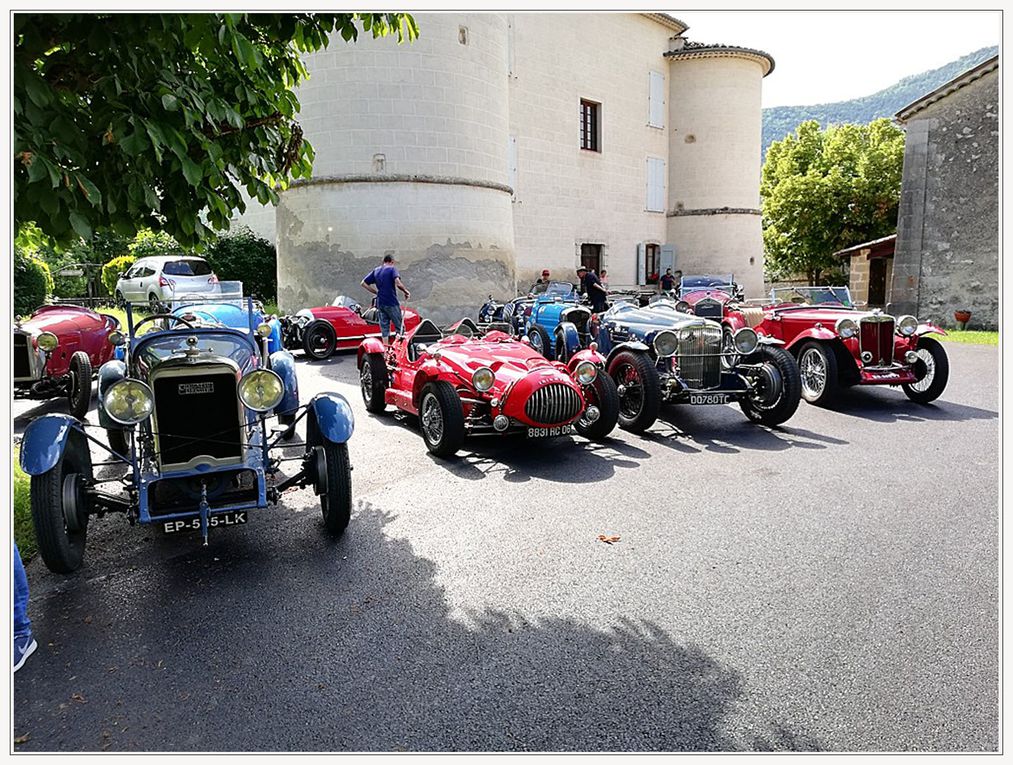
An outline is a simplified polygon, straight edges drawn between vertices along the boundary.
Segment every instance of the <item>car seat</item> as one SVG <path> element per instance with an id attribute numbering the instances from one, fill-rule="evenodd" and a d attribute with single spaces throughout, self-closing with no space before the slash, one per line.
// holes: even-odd
<path id="1" fill-rule="evenodd" d="M 440 341 L 443 337 L 442 331 L 432 321 L 425 319 L 418 326 L 413 334 L 407 350 L 408 360 L 415 361 L 423 348 L 429 345 Z"/>

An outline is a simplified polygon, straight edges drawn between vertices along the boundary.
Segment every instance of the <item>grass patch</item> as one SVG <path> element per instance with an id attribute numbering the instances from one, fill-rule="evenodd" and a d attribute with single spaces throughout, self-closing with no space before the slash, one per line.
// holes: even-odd
<path id="1" fill-rule="evenodd" d="M 19 463 L 19 449 L 15 448 L 13 456 L 13 496 L 14 536 L 23 561 L 27 563 L 38 552 L 38 547 L 33 524 L 31 519 L 30 498 L 30 477 L 21 470 Z"/>
<path id="2" fill-rule="evenodd" d="M 971 344 L 998 345 L 999 339 L 999 331 L 967 330 L 955 330 L 946 330 L 948 335 L 931 335 L 936 339 L 947 342 Z"/>
<path id="3" fill-rule="evenodd" d="M 263 305 L 265 314 L 270 315 L 272 314 L 280 316 L 281 315 L 277 303 L 269 302 L 264 302 Z"/>

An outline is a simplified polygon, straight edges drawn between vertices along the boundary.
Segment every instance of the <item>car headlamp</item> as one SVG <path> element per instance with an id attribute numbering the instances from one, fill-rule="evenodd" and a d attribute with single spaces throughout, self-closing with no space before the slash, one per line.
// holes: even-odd
<path id="1" fill-rule="evenodd" d="M 272 328 L 270 324 L 265 321 L 257 326 L 256 333 L 261 337 L 266 338 L 271 336 L 272 332 Z"/>
<path id="2" fill-rule="evenodd" d="M 914 316 L 906 315 L 897 320 L 897 331 L 902 335 L 909 338 L 917 330 L 918 322 Z"/>
<path id="3" fill-rule="evenodd" d="M 583 361 L 578 364 L 574 371 L 574 376 L 578 383 L 582 385 L 588 385 L 592 383 L 597 376 L 598 371 L 596 365 L 588 361 Z"/>
<path id="4" fill-rule="evenodd" d="M 666 330 L 658 333 L 653 340 L 653 344 L 655 351 L 659 357 L 666 357 L 674 355 L 678 347 L 678 339 L 675 333 L 671 331 Z"/>
<path id="5" fill-rule="evenodd" d="M 37 338 L 37 344 L 40 349 L 48 352 L 53 350 L 57 347 L 59 342 L 57 337 L 53 332 L 43 331 Z"/>
<path id="6" fill-rule="evenodd" d="M 733 344 L 737 353 L 744 355 L 748 355 L 754 352 L 758 345 L 758 338 L 756 333 L 752 328 L 744 327 L 735 332 L 733 339 Z"/>
<path id="7" fill-rule="evenodd" d="M 472 382 L 475 389 L 481 392 L 486 392 L 492 388 L 495 380 L 495 373 L 488 367 L 481 367 L 474 372 L 472 376 Z"/>
<path id="8" fill-rule="evenodd" d="M 106 392 L 103 399 L 103 405 L 107 414 L 118 423 L 126 425 L 132 425 L 142 422 L 150 416 L 153 409 L 153 395 L 151 389 L 144 383 L 138 380 L 130 379 L 123 379 L 113 384 Z"/>
<path id="9" fill-rule="evenodd" d="M 241 401 L 246 407 L 257 412 L 266 412 L 272 409 L 280 403 L 284 395 L 284 385 L 278 374 L 270 370 L 264 369 L 257 369 L 244 376 L 240 381 L 238 387 L 238 394 Z"/>
<path id="10" fill-rule="evenodd" d="M 675 306 L 675 310 L 685 313 L 693 313 L 692 307 L 687 301 L 683 300 L 679 300 Z"/>
<path id="11" fill-rule="evenodd" d="M 844 339 L 848 339 L 856 336 L 859 330 L 857 324 L 853 319 L 844 317 L 838 320 L 835 325 L 835 329 L 837 334 Z"/>

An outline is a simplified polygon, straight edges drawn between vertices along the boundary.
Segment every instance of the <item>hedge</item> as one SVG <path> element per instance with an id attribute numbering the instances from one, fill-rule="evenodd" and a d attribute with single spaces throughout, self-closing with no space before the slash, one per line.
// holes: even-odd
<path id="1" fill-rule="evenodd" d="M 102 283 L 111 295 L 115 295 L 115 287 L 121 273 L 126 272 L 137 259 L 134 255 L 125 255 L 112 259 L 102 267 L 101 278 Z"/>
<path id="2" fill-rule="evenodd" d="M 14 316 L 28 316 L 39 306 L 45 303 L 48 297 L 53 294 L 54 284 L 49 267 L 42 261 L 15 247 L 14 256 L 14 289 L 13 312 Z"/>

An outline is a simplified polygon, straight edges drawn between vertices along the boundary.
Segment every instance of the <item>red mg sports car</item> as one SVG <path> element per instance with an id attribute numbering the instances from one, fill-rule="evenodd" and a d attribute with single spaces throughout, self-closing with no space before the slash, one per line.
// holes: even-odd
<path id="1" fill-rule="evenodd" d="M 357 348 L 364 339 L 371 337 L 381 337 L 376 307 L 363 308 L 351 298 L 339 295 L 331 305 L 301 310 L 294 315 L 281 317 L 282 343 L 286 350 L 303 350 L 311 360 L 324 360 L 337 350 Z M 405 333 L 419 325 L 420 317 L 413 309 L 402 307 Z"/>
<path id="2" fill-rule="evenodd" d="M 422 436 L 429 451 L 440 457 L 453 456 L 462 445 L 466 435 L 518 433 L 534 439 L 578 433 L 592 440 L 603 440 L 618 422 L 619 401 L 615 383 L 603 372 L 604 358 L 593 348 L 576 352 L 567 364 L 548 361 L 522 340 L 515 339 L 500 331 L 491 331 L 479 338 L 476 325 L 466 318 L 444 331 L 427 319 L 398 339 L 386 351 L 380 340 L 369 337 L 358 350 L 361 388 L 366 409 L 379 414 L 389 404 L 420 418 Z"/>
<path id="3" fill-rule="evenodd" d="M 842 385 L 900 385 L 909 399 L 919 403 L 929 403 L 941 395 L 948 381 L 948 359 L 942 344 L 927 335 L 947 333 L 930 322 L 919 322 L 913 315 L 895 317 L 877 310 L 855 309 L 847 287 L 795 287 L 772 290 L 770 303 L 762 307 L 725 304 L 725 323 L 752 326 L 756 331 L 781 340 L 797 359 L 801 376 L 803 398 L 812 404 L 826 405 L 832 402 Z"/>
<path id="4" fill-rule="evenodd" d="M 114 317 L 96 313 L 85 308 L 69 305 L 49 305 L 38 308 L 28 320 L 16 322 L 13 331 L 13 390 L 15 398 L 46 399 L 67 396 L 71 415 L 84 420 L 91 401 L 93 371 L 117 355 L 117 345 L 124 342 L 118 322 Z"/>

